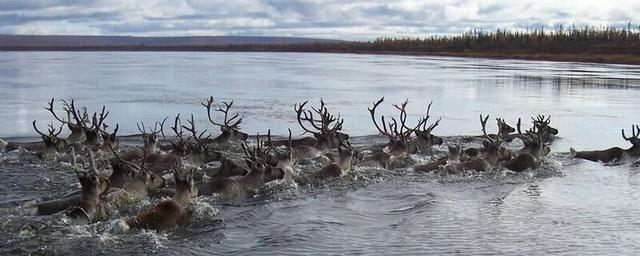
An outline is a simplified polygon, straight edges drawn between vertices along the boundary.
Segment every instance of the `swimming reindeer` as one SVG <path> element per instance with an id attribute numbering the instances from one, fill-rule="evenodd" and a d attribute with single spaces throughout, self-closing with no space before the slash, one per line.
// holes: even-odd
<path id="1" fill-rule="evenodd" d="M 136 216 L 125 220 L 119 220 L 114 223 L 113 232 L 119 233 L 122 232 L 127 232 L 131 229 L 142 229 L 165 230 L 172 229 L 187 222 L 188 218 L 188 213 L 187 208 L 198 194 L 198 190 L 195 184 L 194 176 L 196 169 L 193 167 L 186 167 L 181 164 L 180 160 L 176 160 L 172 166 L 176 189 L 172 199 L 166 200 L 140 213 Z"/>
<path id="2" fill-rule="evenodd" d="M 244 142 L 242 145 L 245 156 L 245 160 L 248 170 L 245 176 L 239 176 L 215 178 L 205 181 L 198 187 L 201 188 L 202 194 L 221 193 L 223 197 L 228 199 L 239 198 L 244 198 L 253 194 L 261 187 L 267 183 L 276 180 L 280 180 L 285 178 L 286 172 L 282 167 L 274 166 L 273 155 L 258 141 L 257 145 L 253 147 L 248 147 Z"/>
<path id="3" fill-rule="evenodd" d="M 248 138 L 248 134 L 244 133 L 240 131 L 240 125 L 243 120 L 243 116 L 241 116 L 237 113 L 230 117 L 229 116 L 229 111 L 234 103 L 233 101 L 229 102 L 223 102 L 224 107 L 219 107 L 214 111 L 220 112 L 224 114 L 224 118 L 223 123 L 219 123 L 214 121 L 212 117 L 212 110 L 214 101 L 212 96 L 208 100 L 200 104 L 205 107 L 207 111 L 208 120 L 211 124 L 220 128 L 221 134 L 213 139 L 207 139 L 207 144 L 213 144 L 216 146 L 226 146 L 233 142 L 238 141 L 244 141 Z"/>
<path id="4" fill-rule="evenodd" d="M 534 125 L 531 129 L 527 130 L 524 134 L 521 131 L 521 121 L 519 118 L 517 125 L 518 136 L 522 141 L 524 146 L 518 152 L 516 156 L 502 163 L 502 166 L 512 171 L 519 172 L 532 168 L 536 168 L 539 166 L 540 160 L 550 152 L 550 148 L 545 143 L 545 137 L 548 133 L 549 126 L 538 126 Z"/>
<path id="5" fill-rule="evenodd" d="M 86 139 L 86 134 L 85 123 L 90 121 L 88 119 L 87 109 L 82 107 L 83 112 L 76 108 L 73 98 L 69 104 L 66 100 L 61 100 L 63 104 L 63 109 L 67 116 L 67 119 L 61 118 L 57 115 L 54 109 L 54 103 L 55 99 L 52 98 L 45 110 L 49 111 L 55 119 L 64 125 L 67 125 L 67 128 L 71 131 L 70 135 L 66 138 L 68 145 L 83 143 Z"/>
<path id="6" fill-rule="evenodd" d="M 550 126 L 551 120 L 551 116 L 539 115 L 538 116 L 534 118 L 534 117 L 531 118 L 533 122 L 536 129 L 540 131 L 544 131 L 543 138 L 545 143 L 546 142 L 552 142 L 556 137 L 559 132 L 556 128 Z"/>
<path id="7" fill-rule="evenodd" d="M 323 99 L 321 99 L 319 108 L 311 107 L 312 111 L 304 108 L 309 101 L 306 101 L 300 104 L 295 104 L 294 108 L 299 126 L 305 131 L 303 132 L 312 134 L 315 140 L 305 139 L 296 140 L 292 141 L 293 146 L 308 144 L 314 148 L 323 151 L 333 149 L 338 147 L 345 141 L 349 140 L 349 135 L 341 132 L 343 127 L 344 119 L 341 119 L 339 112 L 337 116 L 335 116 L 330 113 Z M 318 115 L 318 117 L 314 117 L 314 113 Z M 304 126 L 305 122 L 309 126 Z"/>
<path id="8" fill-rule="evenodd" d="M 92 150 L 88 147 L 85 151 L 89 154 L 89 165 L 87 168 L 83 169 L 76 168 L 76 173 L 81 185 L 81 199 L 78 205 L 69 209 L 67 212 L 67 216 L 72 219 L 72 224 L 87 224 L 95 222 L 98 219 L 102 219 L 101 212 L 103 210 L 101 207 L 101 196 L 109 187 L 109 181 L 99 175 L 99 171 L 96 164 Z"/>
<path id="9" fill-rule="evenodd" d="M 58 137 L 58 135 L 63 131 L 61 126 L 56 132 L 56 128 L 53 125 L 53 123 L 49 124 L 48 134 L 42 133 L 37 127 L 35 119 L 32 123 L 34 129 L 40 136 L 42 140 L 44 148 L 40 149 L 39 156 L 44 159 L 51 159 L 56 157 L 58 153 L 62 153 L 66 150 L 67 142 L 66 140 Z M 29 150 L 36 150 L 38 147 L 33 147 Z M 37 145 L 36 143 L 31 145 Z"/>
<path id="10" fill-rule="evenodd" d="M 443 143 L 442 139 L 431 135 L 431 131 L 440 123 L 439 119 L 427 128 L 426 125 L 430 117 L 429 113 L 430 107 L 427 110 L 427 115 L 419 119 L 418 123 L 412 127 L 406 126 L 407 116 L 406 108 L 408 100 L 400 105 L 392 105 L 400 112 L 399 119 L 392 117 L 390 122 L 386 122 L 385 117 L 381 115 L 381 126 L 376 120 L 375 111 L 380 104 L 384 101 L 384 97 L 374 103 L 373 107 L 368 109 L 370 113 L 373 122 L 380 134 L 388 137 L 389 141 L 385 144 L 383 149 L 374 151 L 370 159 L 379 162 L 382 166 L 387 167 L 397 159 L 401 161 L 409 155 L 418 152 L 418 145 L 424 148 Z M 411 135 L 417 131 L 420 131 L 416 133 L 419 137 L 415 140 L 412 140 Z M 419 127 L 423 127 L 422 131 Z"/>
<path id="11" fill-rule="evenodd" d="M 484 137 L 483 146 L 480 150 L 480 154 L 482 158 L 488 162 L 492 166 L 498 166 L 500 161 L 510 160 L 511 156 L 510 152 L 502 146 L 503 141 L 502 136 L 498 134 L 493 138 L 486 133 L 486 127 L 489 116 L 488 114 L 484 119 L 482 113 L 480 116 L 480 120 Z"/>
<path id="12" fill-rule="evenodd" d="M 619 147 L 613 147 L 605 150 L 585 151 L 575 151 L 575 149 L 571 148 L 571 153 L 574 159 L 575 158 L 585 159 L 590 161 L 608 163 L 617 161 L 621 161 L 628 157 L 632 158 L 636 158 L 640 156 L 640 125 L 632 125 L 632 137 L 627 137 L 625 133 L 624 129 L 622 129 L 622 135 L 623 139 L 631 143 L 633 145 L 627 149 L 623 149 Z"/>
<path id="13" fill-rule="evenodd" d="M 433 130 L 441 123 L 442 117 L 439 118 L 433 123 L 427 127 L 428 122 L 430 118 L 430 110 L 433 102 L 429 102 L 427 109 L 426 114 L 422 123 L 422 127 L 419 127 L 414 130 L 416 137 L 414 141 L 418 149 L 426 149 L 430 148 L 435 145 L 442 145 L 444 140 L 440 137 L 432 134 Z"/>

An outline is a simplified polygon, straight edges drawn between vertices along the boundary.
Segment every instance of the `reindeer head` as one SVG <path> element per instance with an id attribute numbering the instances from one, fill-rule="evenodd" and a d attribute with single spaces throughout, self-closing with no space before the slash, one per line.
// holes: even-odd
<path id="1" fill-rule="evenodd" d="M 534 124 L 534 125 L 537 130 L 545 130 L 545 136 L 547 137 L 552 135 L 556 135 L 558 134 L 558 130 L 557 129 L 550 126 L 550 120 L 551 116 L 539 115 L 535 118 L 531 117 Z"/>
<path id="2" fill-rule="evenodd" d="M 64 152 L 66 145 L 66 140 L 58 137 L 58 135 L 63 131 L 61 126 L 57 132 L 55 127 L 54 129 L 53 123 L 49 124 L 48 133 L 49 134 L 45 134 L 38 130 L 35 119 L 32 124 L 35 131 L 40 135 L 45 147 L 45 154 L 48 155 L 55 153 L 59 153 Z"/>
<path id="3" fill-rule="evenodd" d="M 624 129 L 622 129 L 622 136 L 624 140 L 628 141 L 632 144 L 634 148 L 640 147 L 640 126 L 638 125 L 632 125 L 632 135 L 631 137 L 627 137 L 624 131 Z"/>
<path id="4" fill-rule="evenodd" d="M 183 165 L 181 159 L 176 159 L 173 164 L 172 168 L 175 181 L 176 192 L 174 196 L 174 200 L 176 200 L 183 204 L 189 202 L 198 195 L 198 190 L 195 184 L 195 179 L 196 167 L 187 167 Z"/>
<path id="5" fill-rule="evenodd" d="M 250 159 L 245 159 L 246 162 L 251 172 L 247 175 L 259 175 L 262 181 L 266 183 L 275 180 L 279 180 L 284 178 L 286 174 L 285 170 L 282 168 L 269 165 L 264 163 L 265 162 L 254 161 Z"/>
<path id="6" fill-rule="evenodd" d="M 342 142 L 348 140 L 349 136 L 341 132 L 343 126 L 344 120 L 340 118 L 340 113 L 337 117 L 329 113 L 328 109 L 321 98 L 319 108 L 311 107 L 312 110 L 303 109 L 308 102 L 307 100 L 301 104 L 295 104 L 294 109 L 297 115 L 297 120 L 301 128 L 307 133 L 311 133 L 318 140 L 316 147 L 322 150 L 336 148 L 340 146 Z M 318 119 L 314 118 L 314 112 L 320 117 Z M 305 126 L 304 122 L 308 123 L 309 127 Z"/>
<path id="7" fill-rule="evenodd" d="M 158 140 L 157 135 L 161 133 L 165 122 L 167 118 L 166 118 L 161 122 L 155 122 L 153 129 L 145 127 L 144 122 L 136 123 L 138 129 L 141 133 L 143 139 L 144 147 L 144 151 L 148 154 L 153 154 L 157 152 L 158 148 L 157 143 L 158 145 Z"/>
<path id="8" fill-rule="evenodd" d="M 549 126 L 546 126 L 541 129 L 537 127 L 540 127 L 535 125 L 531 129 L 527 130 L 524 135 L 521 131 L 521 121 L 522 120 L 518 119 L 517 128 L 518 134 L 524 145 L 523 149 L 519 151 L 523 153 L 528 153 L 534 157 L 538 158 L 546 155 L 550 152 L 550 148 L 545 144 L 545 137 L 548 133 Z"/>
<path id="9" fill-rule="evenodd" d="M 122 188 L 128 191 L 140 193 L 145 193 L 149 190 L 164 187 L 165 183 L 163 178 L 157 175 L 151 173 L 145 163 L 149 154 L 143 153 L 143 158 L 139 165 L 125 160 L 121 158 L 114 146 L 110 144 L 109 147 L 114 156 L 114 158 L 110 160 L 112 166 L 113 172 L 109 179 L 112 186 Z"/>
<path id="10" fill-rule="evenodd" d="M 188 139 L 185 139 L 183 131 L 183 127 L 180 118 L 179 113 L 174 120 L 174 124 L 171 128 L 176 136 L 176 141 L 170 141 L 172 147 L 172 151 L 178 156 L 183 157 L 189 155 L 191 151 L 192 146 Z"/>
<path id="11" fill-rule="evenodd" d="M 217 122 L 213 121 L 212 114 L 212 109 L 214 101 L 213 97 L 209 97 L 209 98 L 206 102 L 202 102 L 201 105 L 207 109 L 207 115 L 210 122 L 212 124 L 215 126 L 219 126 L 222 133 L 215 141 L 222 144 L 228 143 L 232 141 L 244 141 L 248 138 L 248 134 L 244 133 L 240 131 L 240 125 L 242 122 L 244 116 L 241 116 L 237 113 L 230 117 L 229 116 L 229 110 L 233 105 L 234 101 L 228 102 L 223 102 L 225 108 L 219 107 L 214 111 L 220 112 L 224 114 L 224 120 L 222 124 Z"/>
<path id="12" fill-rule="evenodd" d="M 97 146 L 101 145 L 101 139 L 105 137 L 103 135 L 107 132 L 103 132 L 102 128 L 106 128 L 104 121 L 110 113 L 105 111 L 105 106 L 103 106 L 100 114 L 96 113 L 93 114 L 90 125 L 83 124 L 83 129 L 85 130 L 86 140 L 86 145 Z"/>
<path id="13" fill-rule="evenodd" d="M 66 100 L 61 100 L 63 103 L 63 110 L 67 113 L 67 118 L 59 118 L 54 109 L 54 98 L 52 98 L 48 105 L 45 109 L 51 113 L 56 120 L 63 124 L 66 124 L 70 131 L 71 131 L 70 135 L 66 139 L 69 144 L 73 144 L 82 143 L 86 140 L 86 135 L 85 124 L 89 121 L 87 112 L 86 108 L 82 108 L 82 111 L 76 108 L 73 99 L 70 104 Z"/>
<path id="14" fill-rule="evenodd" d="M 375 113 L 376 108 L 384 101 L 384 97 L 372 105 L 374 106 L 368 109 L 370 113 L 373 122 L 380 134 L 387 136 L 389 139 L 388 147 L 392 154 L 401 153 L 413 153 L 417 152 L 417 146 L 413 143 L 411 143 L 410 138 L 411 134 L 418 130 L 427 120 L 427 118 L 421 118 L 416 126 L 411 128 L 406 125 L 406 121 L 407 117 L 406 108 L 408 100 L 399 106 L 394 104 L 393 106 L 400 111 L 399 120 L 399 124 L 395 117 L 392 117 L 390 122 L 386 123 L 384 114 L 381 117 L 382 129 L 378 124 L 376 120 Z"/>
<path id="15" fill-rule="evenodd" d="M 286 176 L 286 172 L 282 167 L 277 167 L 278 163 L 277 157 L 270 152 L 270 149 L 263 147 L 263 143 L 259 140 L 259 136 L 257 136 L 257 145 L 251 148 L 247 147 L 246 143 L 241 144 L 242 148 L 245 155 L 245 161 L 250 171 L 247 175 L 259 175 L 263 182 L 267 182 L 278 179 L 282 179 Z"/>
<path id="16" fill-rule="evenodd" d="M 498 131 L 497 136 L 500 136 L 503 140 L 508 142 L 512 141 L 510 134 L 516 131 L 513 127 L 508 124 L 501 118 L 496 118 L 497 123 L 498 127 Z"/>
<path id="17" fill-rule="evenodd" d="M 460 162 L 460 161 L 462 154 L 462 148 L 459 144 L 455 146 L 448 145 L 449 154 L 448 159 L 448 161 L 456 162 Z"/>
<path id="18" fill-rule="evenodd" d="M 210 148 L 208 144 L 204 142 L 209 139 L 211 135 L 205 135 L 208 131 L 206 129 L 200 132 L 197 131 L 193 115 L 191 117 L 188 121 L 188 126 L 182 126 L 182 128 L 190 132 L 191 136 L 187 140 L 181 139 L 186 147 L 186 151 L 190 153 L 187 156 L 195 160 L 205 163 L 212 161 L 217 161 L 221 159 L 222 155 L 221 153 Z M 182 131 L 173 128 L 179 124 L 175 124 L 172 128 L 177 133 L 181 134 Z M 193 144 L 188 142 L 193 139 Z M 182 138 L 182 135 L 178 136 Z"/>
<path id="19" fill-rule="evenodd" d="M 93 205 L 97 205 L 100 200 L 99 198 L 101 194 L 109 188 L 110 184 L 106 178 L 102 177 L 98 174 L 98 168 L 94 157 L 90 147 L 87 147 L 85 151 L 88 155 L 89 161 L 89 165 L 80 169 L 76 169 L 76 174 L 82 188 L 82 202 L 87 202 Z"/>
<path id="20" fill-rule="evenodd" d="M 275 146 L 271 139 L 271 132 L 269 129 L 267 136 L 267 148 L 263 155 L 267 158 L 267 162 L 274 166 L 285 166 L 294 167 L 297 163 L 297 159 L 293 153 L 292 142 L 292 133 L 290 129 L 288 130 L 289 134 L 287 147 L 284 151 Z M 259 139 L 257 143 L 260 143 Z"/>
<path id="21" fill-rule="evenodd" d="M 108 128 L 106 124 L 103 124 L 103 128 L 100 132 L 102 138 L 103 144 L 104 145 L 108 147 L 112 147 L 117 148 L 119 145 L 119 141 L 117 137 L 117 133 L 119 128 L 119 126 L 117 123 L 113 133 L 109 133 L 105 130 Z"/>
<path id="22" fill-rule="evenodd" d="M 486 130 L 486 126 L 489 116 L 487 115 L 484 119 L 481 113 L 480 117 L 480 121 L 482 126 L 482 130 L 485 138 L 483 141 L 483 147 L 480 151 L 484 159 L 491 164 L 495 166 L 500 161 L 510 158 L 510 156 L 507 151 L 502 145 L 503 141 L 499 134 L 494 140 L 487 134 Z"/>
<path id="23" fill-rule="evenodd" d="M 342 169 L 346 168 L 350 169 L 353 168 L 358 165 L 361 160 L 363 160 L 363 156 L 361 152 L 353 148 L 349 142 L 348 141 L 344 143 L 339 147 L 338 148 L 339 158 L 337 163 Z"/>
<path id="24" fill-rule="evenodd" d="M 417 128 L 414 132 L 417 137 L 418 144 L 424 147 L 428 148 L 434 145 L 442 145 L 444 140 L 440 137 L 432 134 L 432 132 L 439 124 L 442 118 L 442 117 L 438 118 L 435 122 L 427 127 L 428 121 L 430 117 L 430 109 L 433 102 L 430 102 L 427 108 L 426 115 L 423 119 L 422 123 L 422 127 Z"/>

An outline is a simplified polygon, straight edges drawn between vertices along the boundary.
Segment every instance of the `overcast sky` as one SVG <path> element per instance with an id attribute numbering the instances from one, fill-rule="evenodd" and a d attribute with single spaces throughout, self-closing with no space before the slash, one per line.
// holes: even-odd
<path id="1" fill-rule="evenodd" d="M 629 22 L 640 23 L 640 0 L 455 0 L 357 1 L 313 0 L 114 0 L 0 0 L 0 34 L 133 35 L 145 36 L 226 35 L 302 36 L 309 37 L 363 40 L 386 36 L 421 36 L 463 32 L 471 28 L 477 28 L 493 30 L 498 27 L 512 29 L 531 27 L 550 26 L 554 24 L 603 25 L 621 24 Z"/>

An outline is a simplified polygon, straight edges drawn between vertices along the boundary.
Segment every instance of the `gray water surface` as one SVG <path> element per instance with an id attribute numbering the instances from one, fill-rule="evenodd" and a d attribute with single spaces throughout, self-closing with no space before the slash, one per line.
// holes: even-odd
<path id="1" fill-rule="evenodd" d="M 380 114 L 393 114 L 392 104 L 409 98 L 411 118 L 423 113 L 429 101 L 433 100 L 432 115 L 444 117 L 435 134 L 446 136 L 480 134 L 479 113 L 503 117 L 509 122 L 539 114 L 552 114 L 552 124 L 561 131 L 548 160 L 553 171 L 537 170 L 520 174 L 501 174 L 494 177 L 442 177 L 414 173 L 410 170 L 358 169 L 357 175 L 316 187 L 295 187 L 271 191 L 255 199 L 220 203 L 214 198 L 200 198 L 197 206 L 198 212 L 189 227 L 167 233 L 145 231 L 124 235 L 111 235 L 104 231 L 109 222 L 80 227 L 68 227 L 53 217 L 27 217 L 17 214 L 14 208 L 31 200 L 63 194 L 77 187 L 74 175 L 60 168 L 18 163 L 3 163 L 0 167 L 0 208 L 3 245 L 2 253 L 47 252 L 51 254 L 88 254 L 143 253 L 197 255 L 224 253 L 252 255 L 277 254 L 365 254 L 430 255 L 453 254 L 569 255 L 638 254 L 640 250 L 640 168 L 627 164 L 613 166 L 568 159 L 569 148 L 594 149 L 629 145 L 621 138 L 620 130 L 638 122 L 637 107 L 640 102 L 640 66 L 532 61 L 344 54 L 153 52 L 1 52 L 0 60 L 0 137 L 35 137 L 30 124 L 33 120 L 50 121 L 51 117 L 43 108 L 51 97 L 72 99 L 96 112 L 104 103 L 111 112 L 110 123 L 120 123 L 121 134 L 137 133 L 135 122 L 151 123 L 166 116 L 194 114 L 200 125 L 206 125 L 206 115 L 199 103 L 210 95 L 218 102 L 234 99 L 236 111 L 244 114 L 243 130 L 253 134 L 271 129 L 277 134 L 285 134 L 288 127 L 300 133 L 292 104 L 308 100 L 315 104 L 321 97 L 345 119 L 345 131 L 356 136 L 353 143 L 365 149 L 374 143 L 369 135 L 376 134 L 366 108 L 381 96 L 386 98 Z M 134 207 L 143 210 L 150 202 Z M 445 145 L 435 151 L 446 151 Z"/>

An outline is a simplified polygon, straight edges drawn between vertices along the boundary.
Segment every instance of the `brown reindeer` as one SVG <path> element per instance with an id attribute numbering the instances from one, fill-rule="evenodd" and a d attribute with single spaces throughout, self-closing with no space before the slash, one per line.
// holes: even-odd
<path id="1" fill-rule="evenodd" d="M 157 135 L 161 133 L 165 122 L 167 118 L 166 118 L 161 122 L 156 121 L 152 130 L 151 127 L 145 127 L 144 122 L 136 123 L 137 127 L 141 134 L 143 141 L 143 145 L 142 149 L 135 149 L 124 153 L 119 157 L 127 161 L 138 161 L 144 158 L 147 163 L 154 163 L 149 165 L 149 169 L 156 171 L 163 171 L 168 169 L 170 164 L 174 158 L 170 155 L 168 158 L 159 147 L 158 139 Z M 155 166 L 152 164 L 158 164 Z"/>
<path id="2" fill-rule="evenodd" d="M 176 189 L 172 199 L 161 202 L 153 207 L 142 212 L 136 216 L 123 221 L 116 222 L 114 231 L 122 232 L 126 232 L 131 229 L 140 229 L 169 230 L 187 222 L 187 208 L 192 201 L 198 194 L 198 188 L 195 186 L 194 175 L 197 169 L 184 167 L 178 159 L 172 166 Z"/>
<path id="3" fill-rule="evenodd" d="M 516 129 L 508 124 L 504 119 L 500 118 L 496 118 L 498 128 L 498 132 L 495 134 L 488 134 L 489 138 L 496 139 L 498 135 L 502 138 L 499 138 L 504 142 L 510 142 L 515 138 L 518 136 L 514 134 L 511 134 L 516 131 Z M 484 134 L 476 137 L 480 138 L 485 138 Z"/>
<path id="4" fill-rule="evenodd" d="M 67 212 L 67 216 L 69 216 L 74 224 L 79 225 L 92 223 L 101 218 L 100 214 L 102 209 L 100 208 L 101 200 L 101 196 L 109 187 L 109 183 L 106 179 L 99 177 L 98 171 L 92 150 L 89 148 L 85 148 L 89 156 L 89 167 L 83 170 L 77 169 L 75 170 L 81 185 L 81 198 L 78 206 L 70 208 Z"/>
<path id="5" fill-rule="evenodd" d="M 87 123 L 82 124 L 84 131 L 86 139 L 85 140 L 85 144 L 91 146 L 95 150 L 101 148 L 103 143 L 101 140 L 103 137 L 102 135 L 105 133 L 102 129 L 105 120 L 109 114 L 109 112 L 105 112 L 105 106 L 103 106 L 101 112 L 98 117 L 98 113 L 94 113 L 91 120 L 90 125 L 85 124 Z"/>
<path id="6" fill-rule="evenodd" d="M 148 131 L 143 122 L 136 123 L 137 127 L 141 134 L 143 141 L 143 151 L 148 155 L 152 155 L 158 153 L 160 150 L 158 146 L 158 139 L 157 135 L 161 133 L 163 129 L 164 124 L 167 118 L 166 118 L 161 122 L 156 121 L 153 128 L 148 127 Z"/>
<path id="7" fill-rule="evenodd" d="M 507 160 L 511 158 L 511 155 L 507 149 L 502 146 L 502 142 L 503 143 L 501 134 L 497 134 L 495 139 L 489 136 L 486 131 L 486 126 L 489 116 L 483 117 L 482 113 L 480 116 L 480 120 L 484 137 L 483 143 L 483 147 L 480 151 L 482 158 L 488 162 L 492 166 L 498 166 L 499 162 Z"/>
<path id="8" fill-rule="evenodd" d="M 524 135 L 521 131 L 521 121 L 519 118 L 517 126 L 518 136 L 522 141 L 524 145 L 522 149 L 518 151 L 518 154 L 514 157 L 502 163 L 503 167 L 515 172 L 520 172 L 532 168 L 538 168 L 540 160 L 550 152 L 550 148 L 545 144 L 545 140 L 544 138 L 548 132 L 549 127 L 538 128 L 539 126 L 534 125 L 529 131 L 528 129 Z"/>
<path id="9" fill-rule="evenodd" d="M 61 126 L 57 132 L 55 127 L 54 129 L 53 123 L 49 124 L 48 134 L 42 133 L 37 127 L 35 119 L 32 123 L 34 130 L 40 135 L 43 142 L 44 148 L 38 153 L 41 158 L 46 159 L 50 159 L 55 156 L 59 153 L 63 153 L 67 145 L 67 141 L 57 136 L 63 131 Z M 31 148 L 32 150 L 38 148 Z"/>
<path id="10" fill-rule="evenodd" d="M 550 126 L 551 120 L 550 121 L 551 116 L 539 115 L 538 116 L 534 118 L 532 116 L 532 120 L 536 129 L 541 131 L 545 131 L 543 135 L 544 141 L 545 142 L 551 142 L 556 139 L 555 138 L 559 132 L 556 128 Z"/>
<path id="11" fill-rule="evenodd" d="M 103 128 L 100 130 L 101 142 L 97 147 L 97 151 L 106 152 L 110 152 L 110 148 L 117 148 L 119 145 L 119 141 L 117 136 L 118 128 L 119 130 L 119 126 L 117 123 L 115 128 L 112 133 L 107 132 L 108 125 L 104 124 L 103 123 Z"/>
<path id="12" fill-rule="evenodd" d="M 422 127 L 414 130 L 416 137 L 415 142 L 418 147 L 427 149 L 435 145 L 443 145 L 443 139 L 440 137 L 432 134 L 433 130 L 437 127 L 442 119 L 442 117 L 438 118 L 435 122 L 427 127 L 428 121 L 430 117 L 430 110 L 433 102 L 429 102 L 427 109 L 426 114 L 422 123 Z"/>
<path id="13" fill-rule="evenodd" d="M 273 155 L 270 154 L 267 149 L 261 146 L 259 141 L 257 145 L 250 148 L 244 142 L 242 145 L 245 156 L 245 161 L 249 170 L 247 174 L 243 176 L 239 176 L 216 178 L 205 181 L 200 186 L 202 194 L 220 193 L 226 198 L 244 198 L 253 194 L 261 187 L 267 183 L 276 180 L 280 180 L 285 178 L 286 172 L 283 168 L 277 167 L 273 165 Z"/>
<path id="14" fill-rule="evenodd" d="M 464 151 L 460 145 L 454 146 L 448 146 L 449 152 L 448 156 L 437 159 L 432 162 L 414 167 L 414 172 L 426 172 L 439 171 L 442 173 L 459 173 L 466 170 L 474 170 L 478 172 L 483 172 L 490 169 L 490 164 L 482 158 L 479 158 L 475 156 L 469 156 L 466 149 Z"/>
<path id="15" fill-rule="evenodd" d="M 323 99 L 320 99 L 320 108 L 311 107 L 311 111 L 304 108 L 308 102 L 308 100 L 300 104 L 294 104 L 294 110 L 296 113 L 299 126 L 304 130 L 304 133 L 311 133 L 316 140 L 312 146 L 321 151 L 332 149 L 339 147 L 343 141 L 349 140 L 349 135 L 341 132 L 343 126 L 344 120 L 340 118 L 340 113 L 336 117 L 330 113 Z M 318 118 L 314 117 L 314 113 L 318 115 Z M 304 123 L 308 123 L 309 127 L 305 126 Z M 296 144 L 300 142 L 295 141 Z"/>
<path id="16" fill-rule="evenodd" d="M 121 158 L 114 146 L 109 146 L 110 149 L 114 157 L 110 159 L 110 161 L 112 168 L 112 173 L 109 178 L 110 183 L 112 188 L 120 189 L 137 197 L 146 197 L 148 191 L 159 189 L 165 186 L 165 180 L 159 175 L 151 173 L 146 163 L 147 155 L 144 155 L 142 160 L 139 165 Z"/>
<path id="17" fill-rule="evenodd" d="M 538 158 L 546 156 L 550 152 L 550 148 L 545 143 L 545 138 L 549 133 L 547 130 L 551 128 L 549 126 L 545 126 L 541 128 L 534 123 L 534 126 L 523 134 L 521 131 L 521 121 L 522 120 L 518 119 L 517 128 L 518 136 L 522 141 L 524 146 L 518 153 L 522 154 L 525 153 L 531 154 L 533 157 Z"/>
<path id="18" fill-rule="evenodd" d="M 211 139 L 212 140 L 207 139 L 207 143 L 210 143 L 219 146 L 225 146 L 235 141 L 244 141 L 248 138 L 248 134 L 244 133 L 240 131 L 240 125 L 242 122 L 244 116 L 241 116 L 237 113 L 230 117 L 229 116 L 229 111 L 233 105 L 234 101 L 228 102 L 223 102 L 224 108 L 219 107 L 214 111 L 220 112 L 224 114 L 224 118 L 223 123 L 219 123 L 214 121 L 212 117 L 212 109 L 214 101 L 212 96 L 206 101 L 200 104 L 205 107 L 207 111 L 208 120 L 212 125 L 220 127 L 221 134 L 215 138 Z"/>
<path id="19" fill-rule="evenodd" d="M 53 116 L 57 120 L 62 124 L 66 124 L 71 133 L 66 139 L 68 144 L 70 145 L 83 143 L 86 139 L 86 134 L 85 123 L 89 122 L 86 108 L 82 108 L 83 111 L 77 109 L 73 99 L 69 104 L 66 100 L 61 100 L 63 104 L 63 109 L 67 115 L 67 119 L 61 118 L 57 115 L 54 109 L 54 98 L 52 98 L 45 110 L 49 111 Z"/>
<path id="20" fill-rule="evenodd" d="M 342 146 L 338 147 L 338 156 L 334 159 L 330 159 L 332 163 L 324 167 L 319 171 L 322 177 L 337 177 L 342 176 L 347 173 L 353 170 L 353 169 L 358 163 L 361 157 L 355 149 L 347 142 L 342 144 Z"/>
<path id="21" fill-rule="evenodd" d="M 637 125 L 632 125 L 632 136 L 628 138 L 622 128 L 622 135 L 623 139 L 631 143 L 633 145 L 627 149 L 623 149 L 619 147 L 615 147 L 604 150 L 586 151 L 580 151 L 576 152 L 575 149 L 571 148 L 571 152 L 574 158 L 586 159 L 590 161 L 607 163 L 617 161 L 621 161 L 628 157 L 637 158 L 640 154 L 640 127 Z"/>
<path id="22" fill-rule="evenodd" d="M 399 121 L 394 117 L 392 117 L 390 122 L 387 123 L 384 116 L 381 116 L 381 126 L 376 122 L 375 111 L 380 104 L 384 101 L 384 97 L 374 103 L 373 107 L 368 109 L 370 113 L 373 122 L 380 134 L 388 137 L 389 142 L 385 144 L 383 150 L 375 150 L 368 160 L 373 160 L 379 162 L 383 167 L 387 168 L 395 162 L 398 161 L 402 162 L 409 154 L 417 153 L 418 149 L 417 146 L 411 140 L 411 134 L 426 122 L 426 119 L 422 118 L 419 121 L 413 128 L 407 127 L 406 122 L 407 117 L 406 108 L 408 103 L 408 99 L 400 106 L 394 104 L 393 106 L 400 111 Z"/>
<path id="23" fill-rule="evenodd" d="M 185 157 L 191 162 L 198 165 L 208 163 L 214 161 L 220 161 L 222 158 L 222 154 L 218 151 L 212 148 L 206 141 L 210 139 L 210 135 L 204 136 L 207 132 L 206 129 L 200 132 L 196 128 L 194 118 L 191 114 L 191 118 L 187 121 L 189 126 L 181 126 L 192 134 L 186 141 L 192 140 L 192 143 L 186 143 L 188 150 L 189 154 Z"/>

